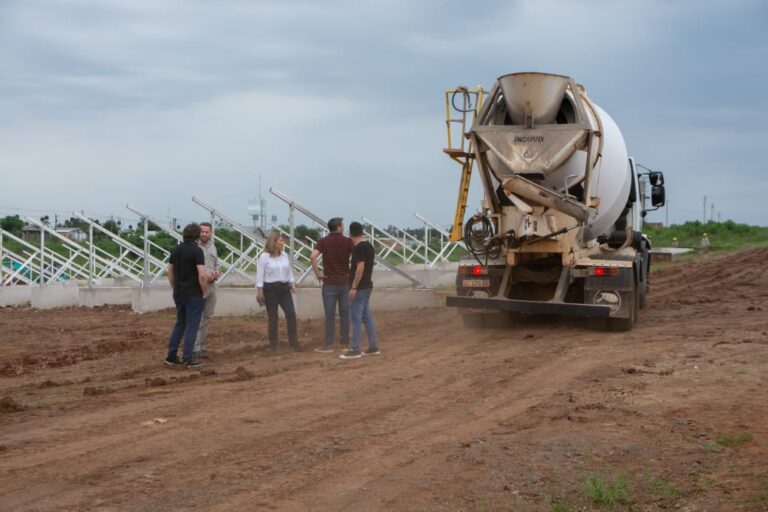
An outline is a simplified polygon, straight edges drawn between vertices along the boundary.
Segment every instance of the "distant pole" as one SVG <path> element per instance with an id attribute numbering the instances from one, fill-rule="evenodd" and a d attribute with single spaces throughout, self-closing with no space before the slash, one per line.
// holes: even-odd
<path id="1" fill-rule="evenodd" d="M 289 244 L 289 249 L 291 261 L 291 266 L 295 265 L 296 258 L 295 257 L 295 226 L 294 207 L 293 203 L 289 203 L 289 237 L 290 235 Z"/>
<path id="2" fill-rule="evenodd" d="M 706 223 L 707 197 L 705 194 L 703 201 L 703 212 L 702 223 L 704 224 Z"/>
<path id="3" fill-rule="evenodd" d="M 150 284 L 149 275 L 149 264 L 150 250 L 148 234 L 149 229 L 149 221 L 147 217 L 143 217 L 143 236 L 144 240 L 143 253 L 142 282 L 142 288 L 148 288 Z"/>
<path id="4" fill-rule="evenodd" d="M 3 285 L 3 276 L 5 260 L 4 250 L 3 243 L 3 233 L 0 229 L 0 287 L 4 286 Z M 9 261 L 9 267 L 12 268 L 12 263 L 11 265 Z"/>
<path id="5" fill-rule="evenodd" d="M 714 220 L 714 208 L 715 206 L 713 202 L 710 202 L 710 222 Z"/>
<path id="6" fill-rule="evenodd" d="M 89 288 L 93 288 L 94 282 L 94 250 L 93 229 L 93 225 L 89 223 L 89 263 L 88 267 L 89 281 Z"/>

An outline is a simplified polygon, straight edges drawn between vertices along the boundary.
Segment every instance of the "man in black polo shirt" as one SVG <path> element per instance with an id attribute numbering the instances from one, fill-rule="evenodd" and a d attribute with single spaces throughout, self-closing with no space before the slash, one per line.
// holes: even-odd
<path id="1" fill-rule="evenodd" d="M 352 254 L 350 272 L 350 287 L 349 296 L 351 303 L 352 346 L 350 351 L 339 356 L 342 359 L 356 359 L 366 355 L 380 355 L 374 322 L 370 313 L 369 304 L 373 287 L 372 276 L 375 254 L 375 250 L 371 243 L 365 240 L 363 226 L 357 222 L 351 222 L 349 230 L 351 239 L 354 246 Z M 365 325 L 368 338 L 368 349 L 364 352 L 360 352 L 360 347 L 363 323 Z"/>
<path id="2" fill-rule="evenodd" d="M 196 368 L 204 364 L 192 358 L 192 354 L 207 295 L 208 280 L 206 275 L 204 253 L 196 242 L 200 235 L 200 226 L 194 223 L 186 226 L 183 231 L 183 243 L 179 244 L 171 251 L 167 273 L 169 281 L 173 289 L 173 297 L 176 308 L 176 322 L 169 340 L 168 351 L 165 364 L 169 366 L 175 366 L 185 364 L 190 368 Z M 183 359 L 179 359 L 177 353 L 183 335 L 184 339 L 183 352 Z"/>
<path id="3" fill-rule="evenodd" d="M 334 217 L 328 221 L 329 234 L 319 240 L 311 254 L 312 267 L 317 278 L 322 284 L 322 296 L 325 314 L 324 344 L 322 348 L 316 348 L 315 352 L 332 353 L 335 333 L 335 320 L 337 303 L 340 317 L 340 343 L 343 349 L 349 346 L 349 285 L 348 281 L 349 271 L 349 258 L 353 246 L 351 240 L 343 235 L 343 218 Z M 318 267 L 318 257 L 322 254 L 323 260 L 323 271 Z"/>

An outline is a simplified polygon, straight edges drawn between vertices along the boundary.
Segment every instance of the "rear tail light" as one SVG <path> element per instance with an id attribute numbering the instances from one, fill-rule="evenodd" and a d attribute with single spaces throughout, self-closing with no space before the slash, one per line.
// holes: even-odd
<path id="1" fill-rule="evenodd" d="M 459 273 L 464 274 L 478 275 L 482 275 L 487 274 L 487 270 L 484 267 L 477 265 L 473 266 L 464 266 L 460 267 Z"/>
<path id="2" fill-rule="evenodd" d="M 591 275 L 599 277 L 606 276 L 615 276 L 619 275 L 620 269 L 617 267 L 591 267 Z"/>

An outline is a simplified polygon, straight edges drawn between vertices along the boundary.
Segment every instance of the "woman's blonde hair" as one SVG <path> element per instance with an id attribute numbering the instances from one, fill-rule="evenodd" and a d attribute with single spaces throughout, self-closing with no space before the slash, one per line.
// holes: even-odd
<path id="1" fill-rule="evenodd" d="M 274 257 L 280 256 L 281 252 L 277 245 L 277 241 L 281 239 L 282 235 L 276 231 L 272 231 L 268 236 L 265 245 L 264 251 Z"/>

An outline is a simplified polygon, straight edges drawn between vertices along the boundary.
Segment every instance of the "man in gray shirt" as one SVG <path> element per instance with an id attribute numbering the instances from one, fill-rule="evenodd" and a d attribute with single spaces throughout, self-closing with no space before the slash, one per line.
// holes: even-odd
<path id="1" fill-rule="evenodd" d="M 208 279 L 208 293 L 199 328 L 194 347 L 194 355 L 197 357 L 205 357 L 208 355 L 206 341 L 211 321 L 214 315 L 216 303 L 216 280 L 220 275 L 220 264 L 216 248 L 212 239 L 212 224 L 205 222 L 200 223 L 200 235 L 198 243 L 204 254 L 205 262 L 205 268 Z"/>

